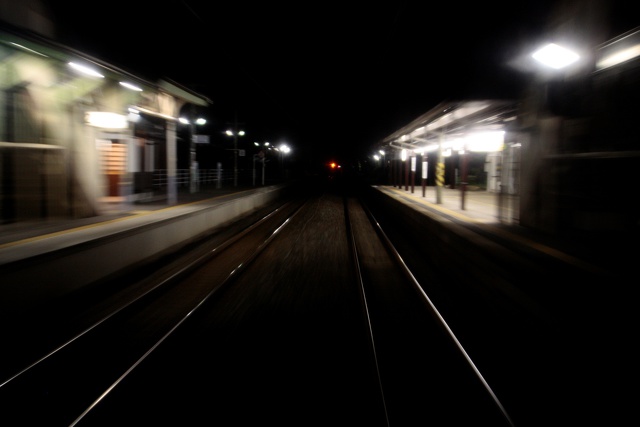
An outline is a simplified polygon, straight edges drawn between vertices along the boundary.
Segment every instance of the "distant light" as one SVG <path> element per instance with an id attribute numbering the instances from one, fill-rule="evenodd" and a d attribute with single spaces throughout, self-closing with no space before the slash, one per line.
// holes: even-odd
<path id="1" fill-rule="evenodd" d="M 374 155 L 373 158 L 377 161 L 381 160 L 379 159 L 381 158 L 377 155 Z"/>
<path id="2" fill-rule="evenodd" d="M 245 135 L 245 132 L 242 130 L 241 130 L 237 133 L 241 136 Z"/>
<path id="3" fill-rule="evenodd" d="M 121 82 L 123 81 L 119 82 L 120 85 L 127 88 L 131 90 L 142 92 L 143 91 L 142 88 L 127 82 Z"/>
<path id="4" fill-rule="evenodd" d="M 187 125 L 190 124 L 189 120 L 183 117 L 181 117 L 178 119 L 180 123 Z"/>
<path id="5" fill-rule="evenodd" d="M 543 47 L 532 54 L 533 58 L 542 63 L 555 69 L 561 69 L 575 62 L 579 59 L 579 55 L 569 50 L 552 43 Z"/>
<path id="6" fill-rule="evenodd" d="M 279 149 L 286 154 L 287 153 L 288 153 L 292 150 L 285 144 L 281 144 L 283 145 L 280 145 Z"/>
<path id="7" fill-rule="evenodd" d="M 401 152 L 401 160 L 404 161 L 407 159 L 407 151 L 406 149 L 402 149 Z"/>
<path id="8" fill-rule="evenodd" d="M 203 118 L 200 118 L 196 119 L 196 124 L 198 125 L 202 125 L 206 124 L 207 120 Z"/>
<path id="9" fill-rule="evenodd" d="M 383 150 L 379 150 L 379 153 L 384 156 L 385 155 L 385 151 Z"/>
<path id="10" fill-rule="evenodd" d="M 111 129 L 124 129 L 128 128 L 127 116 L 120 114 L 108 112 L 97 112 L 86 112 L 86 121 L 89 125 L 102 128 Z"/>
<path id="11" fill-rule="evenodd" d="M 86 74 L 95 77 L 104 78 L 104 76 L 95 70 L 85 66 L 71 62 L 68 65 L 72 68 L 84 74 Z"/>

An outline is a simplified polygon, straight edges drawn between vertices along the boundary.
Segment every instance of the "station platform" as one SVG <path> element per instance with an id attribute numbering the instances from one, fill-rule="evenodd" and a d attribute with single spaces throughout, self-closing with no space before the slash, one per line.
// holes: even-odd
<path id="1" fill-rule="evenodd" d="M 508 224 L 517 225 L 518 219 L 516 205 L 518 201 L 517 196 L 507 196 L 492 192 L 473 188 L 464 191 L 460 188 L 441 187 L 437 188 L 433 186 L 421 187 L 410 187 L 376 186 L 378 190 L 404 198 L 405 202 L 417 206 L 428 206 L 436 212 L 455 217 L 463 221 L 486 224 Z"/>
<path id="2" fill-rule="evenodd" d="M 126 203 L 109 201 L 100 214 L 85 218 L 42 221 L 21 221 L 0 225 L 0 312 L 7 315 L 25 313 L 89 286 L 109 281 L 139 266 L 159 260 L 208 236 L 216 230 L 277 201 L 290 189 L 285 185 L 270 185 L 252 188 L 235 187 L 188 192 L 178 192 L 175 203 L 169 204 L 166 197 L 145 203 Z"/>
<path id="3" fill-rule="evenodd" d="M 446 218 L 474 224 L 496 233 L 509 233 L 519 239 L 544 250 L 575 257 L 610 268 L 625 267 L 628 257 L 628 250 L 622 246 L 628 243 L 619 236 L 600 236 L 596 239 L 553 236 L 531 231 L 518 224 L 517 198 L 501 196 L 497 193 L 478 189 L 463 190 L 455 188 L 427 186 L 427 187 L 374 186 L 375 189 L 385 193 L 416 209 Z M 101 215 L 85 218 L 18 222 L 0 225 L 0 266 L 4 264 L 26 256 L 37 247 L 44 249 L 47 245 L 59 245 L 62 239 L 87 239 L 100 234 L 105 228 L 127 229 L 148 220 L 181 215 L 192 209 L 201 209 L 202 205 L 219 203 L 229 198 L 242 197 L 255 191 L 255 187 L 206 188 L 192 194 L 187 190 L 178 191 L 176 205 L 169 205 L 165 198 L 152 202 L 130 203 L 113 203 Z"/>
<path id="4" fill-rule="evenodd" d="M 152 213 L 157 216 L 160 211 L 165 215 L 187 211 L 192 204 L 205 202 L 214 203 L 221 198 L 235 194 L 239 196 L 250 188 L 238 187 L 218 188 L 208 188 L 192 193 L 185 189 L 178 190 L 175 204 L 168 204 L 166 197 L 158 197 L 151 201 L 126 203 L 122 202 L 104 202 L 102 211 L 99 215 L 83 218 L 65 218 L 42 220 L 36 219 L 0 224 L 0 249 L 17 246 L 24 243 L 43 239 L 68 232 L 72 232 L 96 228 L 115 223 L 124 223 L 134 218 L 141 218 Z"/>
<path id="5" fill-rule="evenodd" d="M 621 231 L 595 231 L 577 232 L 569 230 L 561 230 L 555 233 L 547 233 L 522 226 L 519 221 L 519 196 L 502 195 L 496 192 L 474 189 L 464 191 L 460 188 L 432 187 L 420 188 L 389 186 L 377 186 L 376 189 L 428 215 L 434 215 L 442 219 L 469 224 L 482 228 L 484 233 L 495 234 L 520 245 L 528 246 L 535 250 L 557 258 L 601 272 L 607 272 L 624 277 L 627 273 L 633 271 L 637 252 L 634 248 L 638 235 Z"/>
<path id="6" fill-rule="evenodd" d="M 175 205 L 169 205 L 164 197 L 150 202 L 121 203 L 117 202 L 109 203 L 100 215 L 84 218 L 69 219 L 71 218 L 21 221 L 10 223 L 0 224 L 0 249 L 12 246 L 16 246 L 27 241 L 42 240 L 55 234 L 97 227 L 115 222 L 122 222 L 136 217 L 140 218 L 155 212 L 182 212 L 194 203 L 214 203 L 223 197 L 227 197 L 234 194 L 238 197 L 243 193 L 254 189 L 254 187 L 229 187 L 219 189 L 213 188 L 191 193 L 186 190 L 179 191 L 177 195 L 177 201 Z M 428 187 L 423 198 L 420 188 L 416 188 L 414 193 L 388 186 L 378 187 L 383 191 L 392 191 L 396 190 L 398 195 L 404 195 L 416 201 L 431 204 L 449 214 L 453 213 L 467 220 L 488 223 L 499 223 L 497 203 L 497 199 L 494 193 L 483 191 L 467 191 L 464 209 L 461 205 L 461 198 L 460 191 L 456 189 L 442 188 L 442 195 L 441 204 L 438 204 L 434 187 Z"/>

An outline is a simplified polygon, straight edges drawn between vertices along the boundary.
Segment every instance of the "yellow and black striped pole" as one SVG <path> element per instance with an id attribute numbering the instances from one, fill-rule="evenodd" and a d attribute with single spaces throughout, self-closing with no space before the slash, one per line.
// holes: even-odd
<path id="1" fill-rule="evenodd" d="M 444 177 L 445 165 L 443 161 L 443 157 L 444 156 L 440 155 L 436 167 L 436 179 L 437 199 L 437 203 L 441 203 L 442 197 L 442 189 L 444 185 Z"/>
<path id="2" fill-rule="evenodd" d="M 444 134 L 442 131 L 439 136 L 439 140 L 438 157 L 436 165 L 435 182 L 436 180 L 436 203 L 441 204 L 442 202 L 442 191 L 445 181 L 444 177 L 445 173 L 445 168 L 443 147 L 444 139 Z"/>

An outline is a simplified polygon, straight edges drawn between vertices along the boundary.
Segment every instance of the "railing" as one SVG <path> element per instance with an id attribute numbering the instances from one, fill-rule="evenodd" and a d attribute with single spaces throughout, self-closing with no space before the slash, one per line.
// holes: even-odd
<path id="1" fill-rule="evenodd" d="M 214 185 L 219 188 L 221 187 L 232 186 L 234 181 L 233 170 L 229 169 L 198 169 L 196 173 L 196 182 L 200 185 Z M 153 190 L 161 190 L 167 187 L 167 169 L 158 169 L 153 171 Z M 190 184 L 190 173 L 189 169 L 176 169 L 176 186 L 179 188 L 184 187 L 189 188 Z M 250 180 L 249 172 L 240 170 L 238 178 L 240 183 Z"/>
<path id="2" fill-rule="evenodd" d="M 167 176 L 167 169 L 157 169 L 153 171 L 153 188 L 155 189 L 166 188 L 168 183 Z M 178 169 L 176 172 L 176 185 L 179 187 L 184 186 L 189 187 L 189 169 Z"/>

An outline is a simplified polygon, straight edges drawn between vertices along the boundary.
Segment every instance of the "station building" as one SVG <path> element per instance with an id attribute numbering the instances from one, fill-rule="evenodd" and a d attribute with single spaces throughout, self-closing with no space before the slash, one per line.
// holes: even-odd
<path id="1" fill-rule="evenodd" d="M 34 7 L 17 7 L 2 1 L 0 28 L 0 219 L 3 223 L 39 219 L 88 217 L 102 213 L 119 203 L 128 203 L 158 196 L 158 188 L 171 204 L 176 198 L 178 128 L 181 112 L 192 106 L 206 107 L 212 103 L 210 99 L 170 80 L 150 81 L 56 42 L 48 36 L 53 25 L 37 7 L 37 2 L 26 2 Z M 154 180 L 161 180 L 161 185 L 154 185 Z"/>

